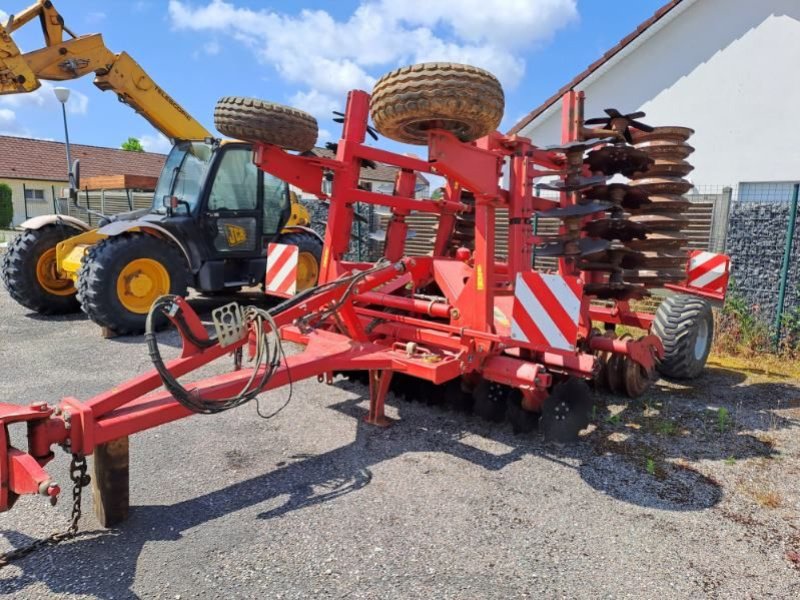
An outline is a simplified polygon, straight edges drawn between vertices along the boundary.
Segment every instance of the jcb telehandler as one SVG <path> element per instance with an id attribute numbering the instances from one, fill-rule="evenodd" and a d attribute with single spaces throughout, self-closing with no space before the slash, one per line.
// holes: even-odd
<path id="1" fill-rule="evenodd" d="M 40 80 L 63 81 L 94 73 L 96 87 L 113 92 L 175 143 L 160 174 L 151 209 L 116 215 L 103 220 L 97 229 L 75 217 L 61 214 L 36 217 L 20 224 L 24 231 L 11 242 L 2 261 L 2 279 L 11 296 L 22 305 L 41 314 L 58 314 L 82 309 L 93 321 L 121 335 L 144 331 L 145 319 L 153 300 L 164 294 L 184 295 L 189 287 L 208 294 L 264 282 L 268 259 L 267 246 L 273 242 L 298 246 L 296 289 L 300 291 L 316 284 L 323 241 L 310 227 L 309 215 L 285 182 L 258 170 L 253 163 L 251 143 L 218 140 L 162 90 L 128 54 L 110 52 L 100 34 L 77 36 L 70 31 L 50 0 L 40 0 L 0 26 L 0 94 L 32 92 L 41 86 Z M 214 117 L 245 140 L 268 139 L 290 150 L 309 151 L 317 140 L 317 123 L 311 115 L 281 106 L 223 98 Z M 46 40 L 43 48 L 23 54 L 9 35 L 38 17 Z M 265 108 L 277 116 L 275 120 L 263 117 Z M 79 181 L 72 181 L 73 190 L 79 188 Z"/>

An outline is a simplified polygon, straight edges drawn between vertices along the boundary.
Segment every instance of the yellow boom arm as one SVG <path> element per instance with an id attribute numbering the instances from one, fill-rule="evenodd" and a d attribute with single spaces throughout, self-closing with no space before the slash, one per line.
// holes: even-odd
<path id="1" fill-rule="evenodd" d="M 110 90 L 116 93 L 120 101 L 130 106 L 161 132 L 172 140 L 181 139 L 198 140 L 213 136 L 169 95 L 125 52 L 115 54 L 106 47 L 100 34 L 77 36 L 69 30 L 50 0 L 38 0 L 37 2 L 9 20 L 5 25 L 0 24 L 0 94 L 25 93 L 34 91 L 41 86 L 41 80 L 61 81 L 79 78 L 89 73 L 95 73 L 94 84 L 103 91 Z M 23 54 L 11 37 L 12 33 L 38 16 L 45 38 L 45 47 Z M 71 38 L 64 41 L 64 32 Z"/>

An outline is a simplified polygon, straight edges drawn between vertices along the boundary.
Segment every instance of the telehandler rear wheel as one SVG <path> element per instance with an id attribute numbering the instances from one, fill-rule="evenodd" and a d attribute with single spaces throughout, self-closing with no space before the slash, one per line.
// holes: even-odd
<path id="1" fill-rule="evenodd" d="M 318 125 L 316 119 L 306 112 L 289 107 L 252 98 L 240 97 L 223 97 L 216 103 L 214 116 L 215 127 L 224 135 L 247 141 L 269 143 L 286 149 L 304 152 L 312 149 L 316 143 L 318 135 Z"/>
<path id="2" fill-rule="evenodd" d="M 78 277 L 78 298 L 85 313 L 96 323 L 121 335 L 143 333 L 146 317 L 153 302 L 159 297 L 166 294 L 185 295 L 188 287 L 189 273 L 185 259 L 178 249 L 166 241 L 147 234 L 139 233 L 110 237 L 93 246 L 83 261 Z M 166 324 L 166 317 L 160 314 L 155 317 L 156 328 Z"/>
<path id="3" fill-rule="evenodd" d="M 320 265 L 323 246 L 322 242 L 315 236 L 309 233 L 301 232 L 295 232 L 282 235 L 277 242 L 282 244 L 295 245 L 299 248 L 297 275 L 297 292 L 305 290 L 316 285 L 321 271 Z"/>
<path id="4" fill-rule="evenodd" d="M 76 312 L 81 308 L 76 296 L 76 289 L 71 278 L 61 278 L 56 268 L 56 245 L 60 242 L 81 233 L 79 229 L 63 224 L 53 224 L 37 229 L 27 229 L 11 241 L 2 260 L 2 280 L 11 297 L 21 305 L 41 314 L 60 314 Z"/>
<path id="5" fill-rule="evenodd" d="M 449 63 L 424 63 L 401 68 L 384 75 L 374 86 L 370 104 L 370 113 L 376 129 L 386 137 L 404 143 L 423 145 L 428 143 L 428 129 L 442 129 L 451 132 L 462 141 L 472 141 L 491 133 L 499 126 L 504 110 L 504 94 L 500 83 L 491 73 L 472 66 Z"/>

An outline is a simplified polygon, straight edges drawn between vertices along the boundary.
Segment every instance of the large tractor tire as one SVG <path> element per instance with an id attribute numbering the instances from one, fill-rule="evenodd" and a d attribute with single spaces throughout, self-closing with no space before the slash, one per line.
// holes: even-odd
<path id="1" fill-rule="evenodd" d="M 224 135 L 247 141 L 269 143 L 286 149 L 304 152 L 312 149 L 316 143 L 318 135 L 318 125 L 316 119 L 306 112 L 289 107 L 256 99 L 243 97 L 223 97 L 216 104 L 214 115 L 215 127 Z"/>
<path id="2" fill-rule="evenodd" d="M 80 311 L 80 306 L 76 296 L 76 289 L 71 279 L 59 277 L 56 267 L 56 244 L 81 233 L 79 229 L 63 224 L 51 224 L 38 229 L 26 229 L 11 241 L 2 260 L 2 280 L 11 297 L 21 305 L 40 314 L 62 314 Z"/>
<path id="3" fill-rule="evenodd" d="M 145 326 L 145 320 L 152 304 L 158 297 L 166 294 L 185 295 L 189 281 L 188 267 L 182 253 L 169 242 L 147 234 L 138 233 L 110 237 L 91 247 L 88 254 L 84 259 L 78 275 L 78 298 L 84 312 L 96 323 L 120 335 L 143 333 Z M 155 319 L 156 328 L 166 324 L 166 316 L 159 314 Z"/>
<path id="4" fill-rule="evenodd" d="M 449 63 L 424 63 L 401 68 L 382 76 L 374 86 L 370 106 L 371 117 L 377 130 L 385 136 L 396 141 L 424 146 L 428 141 L 428 130 L 436 128 L 449 131 L 465 142 L 473 141 L 496 130 L 500 123 L 504 110 L 504 94 L 500 83 L 491 73 L 472 66 Z"/>
<path id="5" fill-rule="evenodd" d="M 282 244 L 295 245 L 299 248 L 298 259 L 297 282 L 296 292 L 299 292 L 317 285 L 318 280 L 321 269 L 321 260 L 323 244 L 317 237 L 309 233 L 301 232 L 294 232 L 282 235 L 277 242 Z"/>
<path id="6" fill-rule="evenodd" d="M 657 366 L 658 370 L 662 375 L 677 379 L 692 379 L 698 377 L 703 371 L 712 346 L 714 329 L 712 308 L 709 303 L 704 299 L 688 295 L 673 295 L 663 300 L 656 312 L 652 332 L 659 337 L 664 345 L 665 355 Z"/>

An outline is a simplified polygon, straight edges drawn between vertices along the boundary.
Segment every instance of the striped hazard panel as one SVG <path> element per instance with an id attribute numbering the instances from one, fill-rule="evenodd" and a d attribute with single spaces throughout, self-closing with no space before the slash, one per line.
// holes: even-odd
<path id="1" fill-rule="evenodd" d="M 701 289 L 706 292 L 724 293 L 727 288 L 730 272 L 730 258 L 723 254 L 719 254 L 703 251 L 694 251 L 690 254 L 686 287 Z"/>
<path id="2" fill-rule="evenodd" d="M 299 251 L 297 246 L 284 244 L 270 243 L 268 247 L 265 287 L 266 293 L 281 296 L 290 296 L 296 294 L 298 259 Z"/>
<path id="3" fill-rule="evenodd" d="M 583 290 L 580 280 L 576 277 L 528 272 L 517 275 L 512 313 L 511 334 L 512 339 L 540 348 L 553 348 L 565 350 L 574 350 L 577 338 Z"/>

